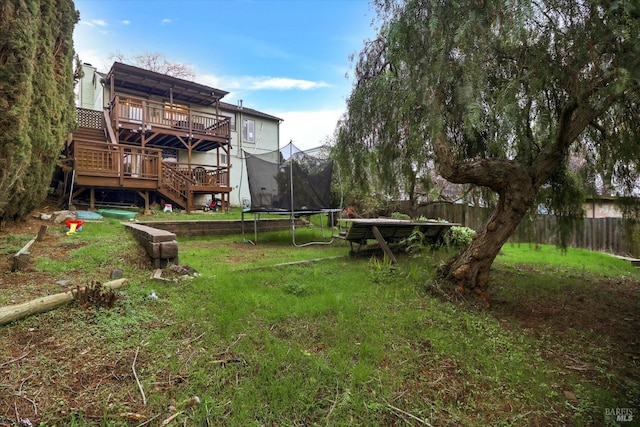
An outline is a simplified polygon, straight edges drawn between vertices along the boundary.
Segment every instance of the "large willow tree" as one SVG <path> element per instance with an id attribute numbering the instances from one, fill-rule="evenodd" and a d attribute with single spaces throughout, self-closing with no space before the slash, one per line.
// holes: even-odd
<path id="1" fill-rule="evenodd" d="M 435 164 L 440 175 L 451 182 L 489 189 L 497 195 L 494 211 L 469 248 L 451 261 L 442 272 L 460 290 L 466 290 L 488 300 L 489 270 L 496 256 L 528 211 L 534 207 L 543 193 L 556 214 L 575 213 L 576 181 L 566 169 L 570 153 L 577 153 L 621 188 L 629 191 L 636 182 L 640 161 L 640 5 L 637 1 L 547 0 L 532 1 L 506 0 L 409 0 L 405 1 L 377 0 L 380 20 L 379 35 L 360 53 L 355 69 L 356 84 L 348 100 L 348 112 L 339 131 L 335 151 L 346 169 L 363 176 L 373 160 L 379 165 L 375 170 L 388 182 L 406 180 Z"/>
<path id="2" fill-rule="evenodd" d="M 72 0 L 1 0 L 0 5 L 0 219 L 21 219 L 46 198 L 55 166 L 64 143 L 75 122 L 74 96 L 73 91 L 74 77 L 72 64 L 74 52 L 72 38 L 74 26 L 79 17 Z"/>

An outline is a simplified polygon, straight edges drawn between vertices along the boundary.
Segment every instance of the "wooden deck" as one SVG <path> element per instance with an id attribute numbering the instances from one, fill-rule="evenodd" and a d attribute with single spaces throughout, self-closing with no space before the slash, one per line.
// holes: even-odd
<path id="1" fill-rule="evenodd" d="M 116 95 L 111 102 L 109 108 L 112 128 L 119 134 L 119 141 L 139 144 L 143 138 L 146 144 L 176 148 L 184 148 L 187 144 L 200 151 L 208 151 L 230 144 L 230 119 L 226 116 L 205 112 L 174 104 L 156 102 L 130 96 Z"/>
<path id="2" fill-rule="evenodd" d="M 228 154 L 228 137 L 223 135 L 225 127 L 228 133 L 228 117 L 223 119 L 214 115 L 203 115 L 188 111 L 185 120 L 185 124 L 164 122 L 161 129 L 155 122 L 143 131 L 132 129 L 136 121 L 130 117 L 126 121 L 117 113 L 115 120 L 107 109 L 103 112 L 83 109 L 78 109 L 78 128 L 69 140 L 67 148 L 69 159 L 73 165 L 74 173 L 75 196 L 88 188 L 91 192 L 91 199 L 93 203 L 95 189 L 111 189 L 136 191 L 145 201 L 145 209 L 149 203 L 149 191 L 155 191 L 172 203 L 188 211 L 196 207 L 194 201 L 197 194 L 217 194 L 222 200 L 224 209 L 228 209 L 231 188 L 229 182 L 230 167 L 187 162 L 183 163 L 163 161 L 163 147 L 189 149 L 189 159 L 193 150 L 201 151 L 205 148 L 223 150 Z M 153 105 L 144 103 L 146 110 L 140 110 L 142 119 Z M 206 124 L 209 129 L 193 129 L 197 123 Z M 182 126 L 186 126 L 193 136 L 183 135 L 185 130 Z M 147 121 L 143 120 L 135 125 L 146 126 Z M 131 134 L 137 134 L 139 138 L 131 138 Z M 111 124 L 118 126 L 114 131 Z M 147 147 L 153 143 L 154 147 Z"/>

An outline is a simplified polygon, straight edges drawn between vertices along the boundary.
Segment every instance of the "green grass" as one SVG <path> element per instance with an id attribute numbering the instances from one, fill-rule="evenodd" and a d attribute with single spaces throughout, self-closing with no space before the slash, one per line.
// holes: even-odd
<path id="1" fill-rule="evenodd" d="M 34 238 L 34 235 L 7 235 L 0 243 L 0 255 L 12 255 L 16 253 L 29 241 Z"/>
<path id="2" fill-rule="evenodd" d="M 629 275 L 638 272 L 634 268 L 630 267 L 629 263 L 621 259 L 617 259 L 606 253 L 589 251 L 585 249 L 571 248 L 564 250 L 551 245 L 517 244 L 511 243 L 503 246 L 502 253 L 506 255 L 505 259 L 507 264 L 514 265 L 528 265 L 541 266 L 545 269 L 549 267 L 554 268 L 562 268 L 568 271 L 579 272 L 600 273 L 606 271 L 608 275 Z M 497 257 L 499 263 L 502 257 Z"/>
<path id="3" fill-rule="evenodd" d="M 491 312 L 477 310 L 436 299 L 427 293 L 425 284 L 432 282 L 436 265 L 451 255 L 443 251 L 420 258 L 403 258 L 396 267 L 379 260 L 347 257 L 348 246 L 340 240 L 329 246 L 292 247 L 289 232 L 262 234 L 257 246 L 242 241 L 238 235 L 219 238 L 179 238 L 180 262 L 195 268 L 201 274 L 194 279 L 175 282 L 151 281 L 147 272 L 128 266 L 120 254 L 135 245 L 119 225 L 109 221 L 72 237 L 88 245 L 72 250 L 72 259 L 60 266 L 53 260 L 36 265 L 45 270 L 124 268 L 131 281 L 115 309 L 97 311 L 93 316 L 71 315 L 58 331 L 82 330 L 89 346 L 90 337 L 101 337 L 104 354 L 130 366 L 132 355 L 139 350 L 138 373 L 147 396 L 147 406 L 141 407 L 136 383 L 129 377 L 122 378 L 124 390 L 107 398 L 97 387 L 93 392 L 96 407 L 105 407 L 99 425 L 128 425 L 118 413 L 132 410 L 165 419 L 169 404 L 179 409 L 178 424 L 247 426 L 276 425 L 417 425 L 416 419 L 435 425 L 495 426 L 526 425 L 599 425 L 604 408 L 629 405 L 640 397 L 637 383 L 628 382 L 623 395 L 604 386 L 605 371 L 589 379 L 569 372 L 546 356 L 550 346 L 557 346 L 560 338 L 547 335 L 537 336 Z M 571 249 L 564 253 L 548 246 L 507 245 L 495 265 L 495 288 L 501 298 L 549 297 L 567 289 L 580 289 L 585 277 L 640 280 L 639 271 L 608 255 Z M 573 351 L 599 358 L 599 349 L 580 341 L 579 331 L 572 332 L 566 345 Z M 61 419 L 78 426 L 95 424 L 79 414 Z M 563 392 L 571 388 L 581 399 L 568 405 Z M 300 240 L 320 238 L 318 231 L 301 230 Z M 59 425 L 61 416 L 43 415 L 46 425 Z M 201 403 L 191 407 L 187 402 L 196 395 Z M 33 327 L 33 319 L 12 327 Z M 305 264 L 278 264 L 325 259 Z M 157 300 L 148 298 L 152 291 L 159 295 Z M 61 313 L 43 315 L 54 320 Z"/>

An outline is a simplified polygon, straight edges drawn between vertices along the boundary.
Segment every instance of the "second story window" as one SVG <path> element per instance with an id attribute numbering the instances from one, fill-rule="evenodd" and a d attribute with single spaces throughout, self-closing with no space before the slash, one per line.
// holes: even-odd
<path id="1" fill-rule="evenodd" d="M 242 135 L 243 141 L 254 143 L 255 143 L 255 121 L 253 120 L 248 119 L 244 119 L 242 125 Z"/>
<path id="2" fill-rule="evenodd" d="M 236 115 L 234 114 L 226 113 L 222 113 L 222 115 L 229 118 L 230 120 L 230 130 L 232 131 L 236 131 Z"/>

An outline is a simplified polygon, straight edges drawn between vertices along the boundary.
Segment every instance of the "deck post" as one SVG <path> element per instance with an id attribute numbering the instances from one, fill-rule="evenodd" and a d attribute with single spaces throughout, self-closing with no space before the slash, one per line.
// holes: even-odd
<path id="1" fill-rule="evenodd" d="M 95 189 L 96 188 L 92 187 L 90 189 L 90 208 L 89 208 L 91 211 L 95 211 Z"/>
<path id="2" fill-rule="evenodd" d="M 149 192 L 150 191 L 147 190 L 143 191 L 138 191 L 137 194 L 143 199 L 144 203 L 144 215 L 149 215 L 151 214 L 149 202 L 150 198 L 149 197 Z"/>

